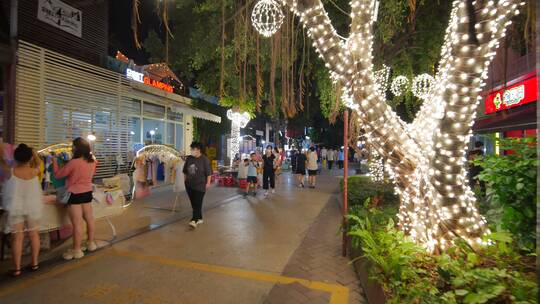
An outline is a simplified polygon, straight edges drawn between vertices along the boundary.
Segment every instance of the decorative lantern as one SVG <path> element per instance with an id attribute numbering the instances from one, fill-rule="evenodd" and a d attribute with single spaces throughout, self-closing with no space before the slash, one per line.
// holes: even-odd
<path id="1" fill-rule="evenodd" d="M 262 35 L 266 37 L 270 37 L 278 31 L 282 24 L 284 19 L 284 15 L 281 8 L 281 5 L 274 0 L 260 0 L 254 7 L 252 12 L 251 19 L 253 25 L 258 32 Z"/>
<path id="2" fill-rule="evenodd" d="M 413 95 L 419 98 L 423 99 L 427 99 L 430 94 L 431 94 L 435 80 L 434 77 L 428 74 L 423 74 L 416 76 L 413 81 L 411 90 L 412 90 Z"/>
<path id="3" fill-rule="evenodd" d="M 392 82 L 391 87 L 391 92 L 396 96 L 401 96 L 407 89 L 409 85 L 409 81 L 405 76 L 401 75 L 395 78 Z"/>
<path id="4" fill-rule="evenodd" d="M 232 111 L 230 108 L 227 112 L 227 118 L 231 120 L 232 124 L 231 125 L 231 139 L 230 156 L 231 166 L 233 165 L 233 161 L 235 156 L 239 151 L 240 129 L 245 127 L 250 121 L 250 115 L 246 112 L 241 113 Z"/>

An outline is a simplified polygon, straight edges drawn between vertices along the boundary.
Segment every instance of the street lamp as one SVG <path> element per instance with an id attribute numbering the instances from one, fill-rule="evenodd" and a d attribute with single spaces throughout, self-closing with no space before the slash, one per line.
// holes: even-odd
<path id="1" fill-rule="evenodd" d="M 231 109 L 227 110 L 227 116 L 231 121 L 231 138 L 230 159 L 230 163 L 232 168 L 234 158 L 237 153 L 239 153 L 240 129 L 246 126 L 250 120 L 250 116 L 247 112 L 239 113 L 241 112 L 236 112 Z"/>
<path id="2" fill-rule="evenodd" d="M 153 145 L 154 141 L 155 130 L 150 130 L 149 133 L 151 137 L 151 142 Z"/>

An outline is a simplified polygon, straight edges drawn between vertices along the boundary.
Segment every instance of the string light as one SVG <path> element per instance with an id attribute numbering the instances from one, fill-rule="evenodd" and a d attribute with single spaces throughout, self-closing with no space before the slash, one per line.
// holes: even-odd
<path id="1" fill-rule="evenodd" d="M 420 74 L 413 79 L 411 90 L 414 96 L 415 96 L 421 99 L 427 99 L 430 95 L 432 91 L 434 82 L 435 81 L 434 77 L 428 74 Z"/>
<path id="2" fill-rule="evenodd" d="M 387 66 L 383 64 L 383 65 L 382 69 L 378 70 L 373 73 L 375 85 L 375 89 L 381 96 L 385 96 L 386 92 L 388 88 L 388 82 L 390 74 L 390 67 Z"/>
<path id="3" fill-rule="evenodd" d="M 240 143 L 240 134 L 241 128 L 243 128 L 249 123 L 250 119 L 250 115 L 246 112 L 241 113 L 233 111 L 230 108 L 227 112 L 227 117 L 231 122 L 231 135 L 230 139 L 231 143 L 230 150 L 230 164 L 232 167 L 235 156 L 239 153 Z"/>
<path id="4" fill-rule="evenodd" d="M 385 173 L 383 159 L 376 151 L 372 151 L 370 159 L 368 165 L 369 170 L 369 174 L 374 182 L 383 182 L 384 180 L 384 171 Z"/>
<path id="5" fill-rule="evenodd" d="M 499 40 L 504 37 L 511 18 L 523 3 L 513 0 L 488 1 L 476 2 L 474 14 L 476 18 L 475 34 L 479 44 L 470 44 L 469 39 L 469 14 L 466 0 L 455 0 L 446 32 L 437 74 L 429 98 L 425 99 L 414 121 L 409 124 L 401 120 L 385 101 L 384 95 L 380 93 L 373 70 L 373 44 L 374 0 L 351 0 L 351 21 L 350 36 L 343 40 L 335 30 L 320 0 L 311 1 L 279 0 L 299 17 L 319 56 L 325 63 L 333 82 L 340 87 L 344 104 L 356 112 L 372 147 L 386 160 L 385 167 L 389 167 L 395 176 L 397 193 L 401 200 L 398 216 L 400 228 L 430 252 L 437 248 L 444 249 L 460 237 L 472 246 L 483 245 L 481 237 L 488 232 L 485 219 L 477 211 L 475 197 L 468 184 L 465 167 L 467 144 L 472 136 L 471 127 L 474 122 L 477 108 L 482 98 L 479 94 L 487 76 L 487 69 L 499 46 Z M 397 96 L 403 93 L 403 86 L 408 87 L 408 81 L 400 80 L 396 86 L 392 82 L 391 91 Z"/>
<path id="6" fill-rule="evenodd" d="M 270 37 L 278 31 L 283 23 L 284 17 L 280 4 L 273 0 L 260 0 L 254 7 L 252 12 L 251 19 L 252 23 L 254 27 L 259 33 L 265 37 Z"/>
<path id="7" fill-rule="evenodd" d="M 400 96 L 408 89 L 409 85 L 409 81 L 406 76 L 400 75 L 395 78 L 392 82 L 391 87 L 391 92 L 396 96 Z"/>

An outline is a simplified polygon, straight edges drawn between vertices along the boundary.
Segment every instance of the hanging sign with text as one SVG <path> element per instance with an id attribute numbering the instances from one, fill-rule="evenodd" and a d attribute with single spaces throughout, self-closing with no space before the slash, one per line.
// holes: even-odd
<path id="1" fill-rule="evenodd" d="M 70 6 L 59 0 L 38 0 L 38 7 L 37 18 L 42 21 L 78 37 L 82 37 L 82 13 L 81 11 Z"/>

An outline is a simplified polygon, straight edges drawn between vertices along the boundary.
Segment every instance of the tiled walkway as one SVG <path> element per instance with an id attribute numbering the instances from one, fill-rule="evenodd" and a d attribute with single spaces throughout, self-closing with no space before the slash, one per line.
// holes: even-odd
<path id="1" fill-rule="evenodd" d="M 341 256 L 341 235 L 336 224 L 341 217 L 341 212 L 336 199 L 332 198 L 324 208 L 316 220 L 309 229 L 307 235 L 288 262 L 283 272 L 284 276 L 297 277 L 312 280 L 343 285 L 349 289 L 349 303 L 366 303 L 361 286 L 353 267 L 347 258 Z M 270 304 L 283 304 L 308 303 L 313 304 L 330 302 L 330 294 L 321 291 L 311 290 L 298 283 L 284 285 L 276 285 L 271 291 L 265 303 Z"/>
<path id="2" fill-rule="evenodd" d="M 187 200 L 183 199 L 178 213 L 166 212 L 145 207 L 170 205 L 174 197 L 169 193 L 155 193 L 115 220 L 120 236 L 131 229 L 150 224 L 156 229 L 131 236 L 77 261 L 50 263 L 44 263 L 38 273 L 25 273 L 21 278 L 0 280 L 0 302 L 22 304 L 29 303 L 81 304 L 108 303 L 229 303 L 233 304 L 292 303 L 329 303 L 333 304 L 364 303 L 360 286 L 352 266 L 346 258 L 341 257 L 340 209 L 336 199 L 338 179 L 327 171 L 320 178 L 317 189 L 297 188 L 294 184 L 294 177 L 287 172 L 279 177 L 276 193 L 265 197 L 261 191 L 255 196 L 244 197 L 236 195 L 234 189 L 215 188 L 210 191 L 204 214 L 205 223 L 195 230 L 187 226 L 190 210 Z M 166 225 L 158 225 L 160 221 L 165 221 Z"/>

